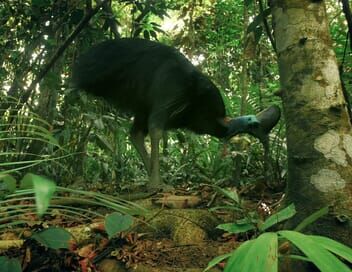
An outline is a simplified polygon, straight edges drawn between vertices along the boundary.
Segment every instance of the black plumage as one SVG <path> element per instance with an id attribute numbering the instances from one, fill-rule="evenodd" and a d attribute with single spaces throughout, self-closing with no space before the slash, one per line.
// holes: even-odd
<path id="1" fill-rule="evenodd" d="M 241 132 L 246 132 L 258 126 L 259 122 L 254 115 L 236 118 L 229 122 L 225 122 L 225 106 L 219 91 L 216 86 L 181 54 L 176 49 L 156 42 L 140 39 L 120 39 L 106 41 L 93 47 L 79 58 L 73 69 L 72 80 L 74 87 L 81 89 L 100 97 L 115 105 L 120 109 L 131 112 L 135 118 L 131 130 L 131 140 L 142 159 L 150 178 L 150 185 L 155 188 L 162 185 L 159 172 L 159 142 L 164 130 L 176 128 L 185 128 L 200 134 L 208 134 L 220 138 L 226 138 Z M 144 142 L 147 133 L 151 139 L 151 155 L 147 153 Z"/>

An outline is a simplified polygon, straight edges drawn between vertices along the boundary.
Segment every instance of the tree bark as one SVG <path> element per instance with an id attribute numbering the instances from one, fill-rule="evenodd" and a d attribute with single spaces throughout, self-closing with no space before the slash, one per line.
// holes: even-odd
<path id="1" fill-rule="evenodd" d="M 345 100 L 343 95 L 336 58 L 332 45 L 328 27 L 326 9 L 324 1 L 298 0 L 272 0 L 271 4 L 279 67 L 283 105 L 286 123 L 288 154 L 288 180 L 287 201 L 295 204 L 298 214 L 288 225 L 295 226 L 306 217 L 315 211 L 327 205 L 331 207 L 329 215 L 319 220 L 310 229 L 313 233 L 328 236 L 352 247 L 352 131 Z"/>

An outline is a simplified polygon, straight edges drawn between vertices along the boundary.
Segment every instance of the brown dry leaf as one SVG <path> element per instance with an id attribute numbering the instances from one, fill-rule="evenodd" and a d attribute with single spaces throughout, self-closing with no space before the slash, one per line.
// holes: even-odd
<path id="1" fill-rule="evenodd" d="M 15 233 L 11 232 L 6 232 L 0 235 L 0 240 L 18 240 L 19 238 Z"/>
<path id="2" fill-rule="evenodd" d="M 282 243 L 279 248 L 279 252 L 282 254 L 288 254 L 290 251 L 291 247 L 289 242 L 287 240 L 286 242 Z"/>
<path id="3" fill-rule="evenodd" d="M 78 250 L 78 255 L 81 257 L 88 258 L 94 250 L 94 244 L 89 244 L 83 247 Z"/>

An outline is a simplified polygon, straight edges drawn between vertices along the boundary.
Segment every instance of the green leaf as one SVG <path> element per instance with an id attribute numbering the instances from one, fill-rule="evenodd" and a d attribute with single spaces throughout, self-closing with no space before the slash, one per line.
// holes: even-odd
<path id="1" fill-rule="evenodd" d="M 258 220 L 258 219 L 253 217 L 255 216 L 250 212 L 247 217 L 240 219 L 236 220 L 235 223 L 239 225 L 250 224 L 257 224 Z"/>
<path id="2" fill-rule="evenodd" d="M 36 201 L 37 212 L 39 216 L 42 216 L 46 211 L 49 206 L 52 197 L 56 189 L 56 184 L 52 181 L 48 179 L 38 176 L 36 176 L 33 182 L 34 182 L 34 189 Z"/>
<path id="3" fill-rule="evenodd" d="M 47 247 L 52 249 L 56 249 L 65 248 L 65 249 L 69 248 L 69 241 L 71 238 L 71 234 L 67 231 L 65 229 L 59 228 L 50 228 L 41 232 L 33 234 L 31 237 L 43 245 Z"/>
<path id="4" fill-rule="evenodd" d="M 296 212 L 294 204 L 292 204 L 282 210 L 272 215 L 268 218 L 265 220 L 263 224 L 259 226 L 259 230 L 262 232 L 274 225 L 290 218 L 296 214 Z"/>
<path id="5" fill-rule="evenodd" d="M 0 263 L 1 271 L 4 272 L 22 272 L 21 265 L 18 259 L 11 258 L 11 259 L 5 256 L 0 256 Z"/>
<path id="6" fill-rule="evenodd" d="M 6 174 L 0 174 L 0 191 L 4 191 L 3 190 L 9 193 L 13 193 L 16 189 L 16 179 L 11 176 L 12 175 Z"/>
<path id="7" fill-rule="evenodd" d="M 351 272 L 351 270 L 335 256 L 331 253 L 323 246 L 317 243 L 317 240 L 312 239 L 311 237 L 298 232 L 292 231 L 279 231 L 278 234 L 283 237 L 290 241 L 299 249 L 319 268 L 321 272 L 329 272 L 333 271 L 346 272 Z"/>
<path id="8" fill-rule="evenodd" d="M 240 201 L 239 197 L 237 193 L 238 192 L 234 190 L 232 191 L 225 189 L 222 188 L 218 186 L 214 185 L 211 186 L 213 187 L 220 193 L 226 197 L 232 200 L 236 203 L 239 203 Z"/>
<path id="9" fill-rule="evenodd" d="M 98 118 L 94 120 L 94 124 L 97 129 L 102 130 L 106 127 L 104 127 L 104 123 L 102 119 L 103 118 Z"/>
<path id="10" fill-rule="evenodd" d="M 35 195 L 37 211 L 38 215 L 41 216 L 45 213 L 48 207 L 49 207 L 50 201 L 56 189 L 56 184 L 52 181 L 44 177 L 29 173 L 25 175 L 21 181 L 21 188 L 25 189 L 33 187 Z"/>
<path id="11" fill-rule="evenodd" d="M 120 232 L 124 231 L 128 229 L 132 226 L 133 222 L 133 217 L 129 215 L 123 215 L 117 212 L 108 215 L 105 219 L 105 228 L 108 234 L 109 238 L 113 237 L 115 235 Z"/>
<path id="12" fill-rule="evenodd" d="M 241 208 L 229 205 L 225 205 L 223 206 L 217 206 L 210 208 L 209 207 L 209 211 L 227 210 L 239 211 L 243 211 L 243 209 Z"/>
<path id="13" fill-rule="evenodd" d="M 300 231 L 301 231 L 309 225 L 313 223 L 320 218 L 325 215 L 328 214 L 329 210 L 329 207 L 327 206 L 321 209 L 316 212 L 315 212 L 303 220 L 294 230 L 299 232 Z"/>
<path id="14" fill-rule="evenodd" d="M 243 268 L 244 264 L 247 261 L 248 263 L 248 260 L 245 259 L 248 254 L 249 250 L 251 249 L 253 245 L 255 240 L 249 240 L 240 245 L 239 247 L 232 252 L 232 256 L 229 259 L 225 268 L 225 272 L 231 272 L 231 268 L 232 268 L 237 265 L 237 269 L 239 271 L 243 271 L 241 269 Z M 235 272 L 236 270 L 236 269 L 234 270 Z"/>
<path id="15" fill-rule="evenodd" d="M 214 258 L 208 263 L 208 266 L 202 271 L 205 272 L 207 271 L 222 261 L 228 258 L 232 255 L 232 253 L 228 253 L 228 254 L 221 255 Z"/>
<path id="16" fill-rule="evenodd" d="M 346 246 L 336 241 L 326 237 L 312 235 L 310 236 L 309 236 L 313 241 L 326 249 L 352 263 L 352 248 Z"/>
<path id="17" fill-rule="evenodd" d="M 97 144 L 103 149 L 106 150 L 111 151 L 109 152 L 114 153 L 115 151 L 113 147 L 105 137 L 105 136 L 97 134 L 96 136 L 98 141 L 99 140 Z"/>
<path id="18" fill-rule="evenodd" d="M 292 259 L 297 260 L 309 262 L 310 262 L 312 261 L 308 258 L 300 255 L 288 254 L 284 254 L 286 255 L 282 255 L 278 257 L 283 257 Z"/>
<path id="19" fill-rule="evenodd" d="M 216 228 L 221 229 L 227 232 L 232 233 L 241 233 L 246 232 L 250 230 L 256 229 L 255 225 L 251 224 L 241 224 L 231 223 L 227 223 L 225 224 L 221 224 L 216 227 Z"/>
<path id="20" fill-rule="evenodd" d="M 28 173 L 20 180 L 20 189 L 32 189 L 33 187 L 33 178 L 32 174 Z"/>
<path id="21" fill-rule="evenodd" d="M 254 240 L 248 241 L 244 243 L 238 248 L 234 252 L 230 258 L 225 268 L 224 272 L 231 272 L 235 271 L 248 272 L 278 272 L 278 237 L 276 233 L 264 233 Z"/>
<path id="22" fill-rule="evenodd" d="M 50 134 L 47 134 L 46 137 L 48 140 L 50 144 L 57 146 L 59 146 L 59 143 L 57 139 Z"/>

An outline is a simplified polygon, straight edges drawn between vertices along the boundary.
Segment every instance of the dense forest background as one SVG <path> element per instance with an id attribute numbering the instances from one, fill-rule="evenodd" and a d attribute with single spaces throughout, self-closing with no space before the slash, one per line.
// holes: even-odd
<path id="1" fill-rule="evenodd" d="M 205 0 L 179 0 L 175 1 L 133 0 L 108 1 L 93 1 L 14 0 L 0 2 L 1 39 L 0 44 L 0 171 L 20 177 L 30 171 L 50 177 L 62 185 L 71 185 L 105 191 L 129 188 L 134 184 L 145 184 L 147 176 L 142 164 L 129 140 L 130 117 L 105 103 L 82 92 L 78 94 L 70 87 L 70 77 L 73 64 L 81 53 L 100 41 L 116 37 L 137 37 L 159 41 L 177 48 L 182 52 L 220 88 L 229 116 L 257 113 L 272 104 L 281 105 L 277 93 L 280 87 L 269 9 L 267 1 Z M 169 134 L 161 171 L 164 180 L 171 184 L 196 184 L 207 182 L 231 183 L 237 185 L 265 179 L 262 147 L 256 139 L 246 136 L 233 140 L 226 146 L 220 141 L 208 136 L 198 136 L 186 131 L 174 131 Z M 352 61 L 347 39 L 347 24 L 339 1 L 326 1 L 333 46 L 343 71 L 342 77 L 350 96 Z M 272 145 L 271 152 L 275 185 L 285 182 L 287 170 L 284 118 L 271 134 Z"/>

